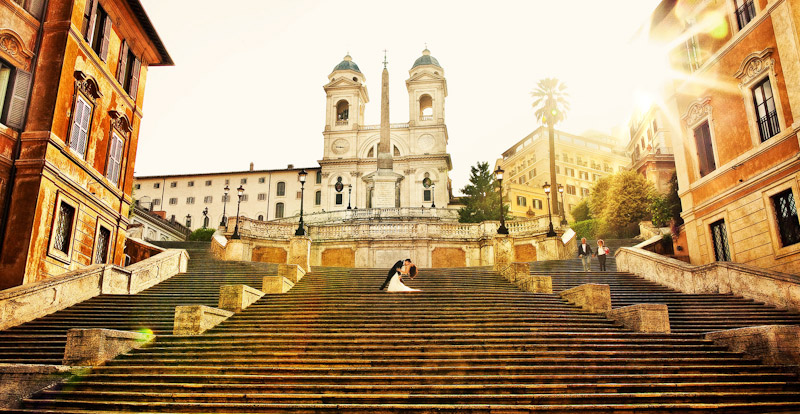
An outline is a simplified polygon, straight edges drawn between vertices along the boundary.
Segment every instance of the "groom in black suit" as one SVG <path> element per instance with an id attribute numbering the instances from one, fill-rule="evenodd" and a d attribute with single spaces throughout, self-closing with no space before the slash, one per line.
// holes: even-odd
<path id="1" fill-rule="evenodd" d="M 403 260 L 398 260 L 394 265 L 389 271 L 387 275 L 387 277 L 382 285 L 379 289 L 380 290 L 384 290 L 390 282 L 391 279 L 396 273 L 401 272 L 404 262 Z M 409 261 L 411 260 L 407 259 L 405 260 L 411 262 Z"/>

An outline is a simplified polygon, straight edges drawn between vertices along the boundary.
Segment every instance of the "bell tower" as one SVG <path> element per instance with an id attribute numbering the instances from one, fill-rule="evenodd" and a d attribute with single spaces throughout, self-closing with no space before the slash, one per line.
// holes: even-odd
<path id="1" fill-rule="evenodd" d="M 409 102 L 410 126 L 422 126 L 443 125 L 445 121 L 445 99 L 447 95 L 447 86 L 444 71 L 436 58 L 432 56 L 426 46 L 419 58 L 415 61 L 409 72 L 409 77 L 406 83 L 409 96 Z"/>
<path id="2" fill-rule="evenodd" d="M 367 90 L 365 83 L 365 77 L 361 72 L 357 65 L 348 54 L 333 70 L 328 77 L 329 82 L 323 87 L 326 93 L 326 112 L 325 131 L 356 130 L 359 125 L 363 125 L 363 120 L 365 104 L 369 102 Z"/>

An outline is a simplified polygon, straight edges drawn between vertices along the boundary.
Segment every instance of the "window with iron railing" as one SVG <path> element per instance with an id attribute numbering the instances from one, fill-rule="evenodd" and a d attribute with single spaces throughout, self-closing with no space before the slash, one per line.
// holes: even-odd
<path id="1" fill-rule="evenodd" d="M 800 221 L 798 217 L 797 207 L 791 187 L 771 197 L 773 203 L 776 220 L 782 247 L 800 243 Z"/>
<path id="2" fill-rule="evenodd" d="M 743 29 L 748 23 L 754 19 L 756 15 L 756 11 L 754 3 L 752 0 L 735 0 L 736 9 L 735 13 L 737 22 L 739 30 Z"/>
<path id="3" fill-rule="evenodd" d="M 731 256 L 729 250 L 726 228 L 724 218 L 715 222 L 710 225 L 715 258 L 716 261 L 731 261 Z"/>
<path id="4" fill-rule="evenodd" d="M 753 88 L 753 97 L 760 137 L 761 141 L 763 142 L 776 135 L 780 132 L 780 127 L 773 94 L 769 78 L 766 78 Z"/>

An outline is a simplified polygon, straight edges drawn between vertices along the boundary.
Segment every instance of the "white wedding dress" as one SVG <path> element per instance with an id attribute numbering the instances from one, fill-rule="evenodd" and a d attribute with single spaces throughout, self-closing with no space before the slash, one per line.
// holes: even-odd
<path id="1" fill-rule="evenodd" d="M 409 287 L 402 283 L 401 278 L 399 273 L 395 273 L 390 282 L 386 290 L 389 292 L 417 292 L 421 290 L 415 289 Z"/>

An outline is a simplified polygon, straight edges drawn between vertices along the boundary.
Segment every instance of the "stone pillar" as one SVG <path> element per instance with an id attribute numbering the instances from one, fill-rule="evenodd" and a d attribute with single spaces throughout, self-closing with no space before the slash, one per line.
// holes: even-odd
<path id="1" fill-rule="evenodd" d="M 122 354 L 150 342 L 154 339 L 154 335 L 135 332 L 106 329 L 70 329 L 67 333 L 67 341 L 62 365 L 97 366 Z"/>
<path id="2" fill-rule="evenodd" d="M 311 239 L 306 236 L 291 236 L 289 242 L 289 250 L 287 258 L 287 264 L 296 264 L 307 274 L 310 270 L 310 259 Z"/>
<path id="3" fill-rule="evenodd" d="M 175 310 L 173 335 L 199 335 L 221 323 L 234 314 L 233 312 L 202 305 L 191 305 L 187 306 L 177 306 Z"/>
<path id="4" fill-rule="evenodd" d="M 274 275 L 276 276 L 267 276 L 263 277 L 262 282 L 262 287 L 261 291 L 266 294 L 285 293 L 289 291 L 294 285 L 288 278 L 281 276 Z"/>
<path id="5" fill-rule="evenodd" d="M 663 333 L 670 333 L 670 327 L 668 309 L 667 305 L 663 304 L 638 304 L 610 310 L 606 312 L 606 317 L 620 323 L 626 328 L 638 332 Z"/>
<path id="6" fill-rule="evenodd" d="M 522 290 L 527 292 L 536 293 L 553 294 L 552 285 L 552 280 L 551 276 L 533 275 L 529 275 L 529 277 L 517 283 L 517 286 Z"/>
<path id="7" fill-rule="evenodd" d="M 508 268 L 515 259 L 513 240 L 509 235 L 495 235 L 493 238 L 493 247 L 494 253 L 493 270 L 499 272 L 503 272 L 504 269 Z"/>
<path id="8" fill-rule="evenodd" d="M 278 275 L 288 279 L 294 284 L 300 281 L 306 272 L 303 268 L 296 264 L 278 264 Z"/>
<path id="9" fill-rule="evenodd" d="M 585 284 L 560 292 L 561 297 L 571 303 L 593 313 L 602 313 L 611 310 L 610 288 L 609 285 L 599 284 Z"/>
<path id="10" fill-rule="evenodd" d="M 245 309 L 262 297 L 266 293 L 245 285 L 224 285 L 220 287 L 219 302 L 218 307 L 221 309 L 233 312 L 239 312 L 244 309 Z"/>
<path id="11" fill-rule="evenodd" d="M 794 366 L 796 370 L 800 369 L 800 326 L 768 325 L 764 326 L 749 327 L 706 333 L 705 338 L 713 341 L 718 345 L 728 347 L 730 351 L 743 353 L 752 358 L 757 358 L 769 365 L 789 365 Z"/>

